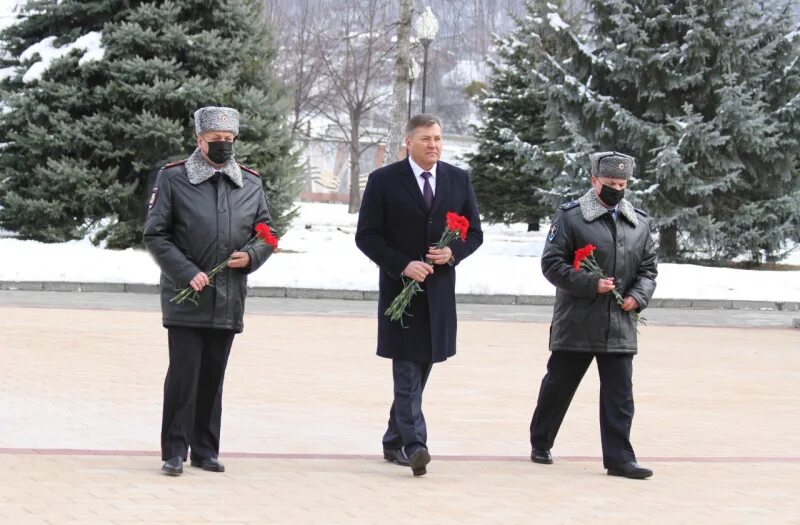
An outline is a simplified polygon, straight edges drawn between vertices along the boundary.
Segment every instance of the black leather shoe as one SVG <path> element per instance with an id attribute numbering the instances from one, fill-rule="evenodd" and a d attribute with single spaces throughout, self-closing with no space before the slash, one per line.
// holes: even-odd
<path id="1" fill-rule="evenodd" d="M 534 449 L 531 454 L 531 459 L 534 463 L 543 464 L 553 464 L 553 460 L 550 450 Z"/>
<path id="2" fill-rule="evenodd" d="M 224 472 L 225 468 L 223 464 L 219 462 L 216 458 L 206 458 L 198 460 L 192 459 L 191 461 L 191 465 L 202 469 L 207 471 L 214 472 Z"/>
<path id="3" fill-rule="evenodd" d="M 607 475 L 614 476 L 625 477 L 631 479 L 645 479 L 650 477 L 654 474 L 652 470 L 640 466 L 635 462 L 630 462 L 607 469 Z"/>
<path id="4" fill-rule="evenodd" d="M 409 464 L 412 470 L 414 476 L 422 476 L 427 473 L 426 466 L 431 460 L 430 454 L 426 448 L 420 447 L 413 452 L 409 457 Z"/>
<path id="5" fill-rule="evenodd" d="M 174 476 L 180 476 L 183 472 L 183 458 L 179 456 L 168 459 L 163 465 L 161 470 L 165 472 L 167 475 Z"/>
<path id="6" fill-rule="evenodd" d="M 409 459 L 402 448 L 390 449 L 383 448 L 383 452 L 384 458 L 387 461 L 392 462 L 398 465 L 405 466 L 409 466 Z"/>

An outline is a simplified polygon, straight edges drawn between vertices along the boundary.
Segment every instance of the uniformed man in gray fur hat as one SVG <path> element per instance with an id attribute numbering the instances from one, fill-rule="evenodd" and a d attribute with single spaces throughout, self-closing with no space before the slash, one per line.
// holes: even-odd
<path id="1" fill-rule="evenodd" d="M 557 210 L 547 238 L 541 261 L 543 274 L 557 288 L 549 344 L 551 352 L 530 427 L 532 451 L 531 458 L 535 463 L 549 464 L 553 462 L 550 450 L 578 385 L 592 361 L 596 360 L 600 379 L 600 423 L 604 465 L 609 475 L 640 479 L 652 476 L 652 471 L 638 465 L 630 440 L 630 433 L 634 409 L 632 390 L 632 362 L 637 350 L 637 314 L 647 307 L 656 287 L 657 256 L 648 215 L 624 198 L 625 190 L 635 167 L 635 158 L 616 152 L 591 154 L 591 189 L 578 200 L 563 205 Z M 601 278 L 586 270 L 574 268 L 575 251 L 588 244 L 597 246 L 594 256 L 607 279 Z M 624 299 L 620 306 L 611 291 L 616 289 Z"/>
<path id="2" fill-rule="evenodd" d="M 274 233 L 267 199 L 258 173 L 237 163 L 234 158 L 234 144 L 239 132 L 239 113 L 235 109 L 223 107 L 203 107 L 194 113 L 197 147 L 187 160 L 166 165 L 160 171 L 151 195 L 144 233 L 145 244 L 161 269 L 161 299 L 163 322 L 168 331 L 169 367 L 165 380 L 161 440 L 163 470 L 170 475 L 181 475 L 188 455 L 193 466 L 212 472 L 224 472 L 224 465 L 218 461 L 223 381 L 229 354 L 235 334 L 242 332 L 247 275 L 262 266 L 272 252 L 272 248 L 263 245 L 238 252 L 253 237 L 255 224 L 266 223 Z M 187 285 L 199 293 L 197 304 L 187 301 L 179 304 L 169 301 Z M 212 284 L 206 272 L 231 256 L 228 267 L 217 275 Z"/>

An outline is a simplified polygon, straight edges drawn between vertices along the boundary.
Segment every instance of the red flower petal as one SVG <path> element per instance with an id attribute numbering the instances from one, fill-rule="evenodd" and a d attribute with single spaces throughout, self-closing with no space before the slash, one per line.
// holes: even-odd
<path id="1" fill-rule="evenodd" d="M 278 245 L 278 241 L 277 237 L 273 234 L 271 230 L 265 223 L 260 223 L 255 226 L 256 236 L 262 239 L 266 245 L 271 246 L 275 251 Z"/>

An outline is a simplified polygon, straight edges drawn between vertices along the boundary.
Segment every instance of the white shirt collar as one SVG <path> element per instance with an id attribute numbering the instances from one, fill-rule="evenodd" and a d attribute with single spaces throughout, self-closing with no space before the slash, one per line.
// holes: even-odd
<path id="1" fill-rule="evenodd" d="M 415 177 L 420 178 L 422 173 L 426 171 L 416 163 L 409 154 L 408 159 Z M 437 162 L 430 170 L 426 170 L 431 174 L 431 179 L 435 180 L 436 176 Z"/>

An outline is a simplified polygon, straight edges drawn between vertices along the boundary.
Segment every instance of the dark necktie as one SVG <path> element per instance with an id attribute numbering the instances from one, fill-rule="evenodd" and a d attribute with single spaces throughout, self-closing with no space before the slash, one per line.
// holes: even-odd
<path id="1" fill-rule="evenodd" d="M 423 193 L 423 198 L 428 210 L 430 210 L 432 206 L 434 196 L 432 188 L 430 184 L 429 180 L 432 175 L 431 173 L 426 171 L 421 174 L 424 180 Z"/>

